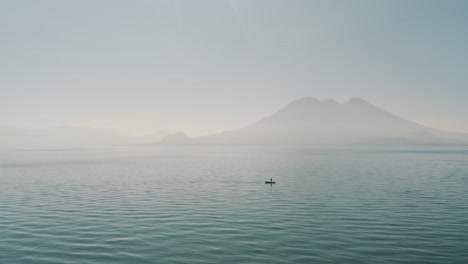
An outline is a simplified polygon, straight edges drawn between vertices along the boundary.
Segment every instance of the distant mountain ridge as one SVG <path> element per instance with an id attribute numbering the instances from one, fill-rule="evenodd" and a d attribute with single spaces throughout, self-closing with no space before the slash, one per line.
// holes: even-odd
<path id="1" fill-rule="evenodd" d="M 83 127 L 67 126 L 48 128 L 21 128 L 4 126 L 0 126 L 0 149 L 68 149 L 97 148 L 114 146 L 146 144 L 148 142 L 159 141 L 170 133 L 162 131 L 153 134 L 142 136 L 131 136 L 119 135 L 109 132 L 91 129 Z"/>
<path id="2" fill-rule="evenodd" d="M 169 136 L 162 140 L 160 144 L 171 145 L 443 145 L 468 144 L 468 135 L 448 132 L 434 129 L 406 120 L 373 105 L 360 98 L 353 98 L 342 104 L 333 99 L 328 99 L 321 101 L 311 97 L 306 97 L 292 102 L 275 113 L 239 129 L 210 135 L 191 138 L 180 132 L 175 136 Z"/>

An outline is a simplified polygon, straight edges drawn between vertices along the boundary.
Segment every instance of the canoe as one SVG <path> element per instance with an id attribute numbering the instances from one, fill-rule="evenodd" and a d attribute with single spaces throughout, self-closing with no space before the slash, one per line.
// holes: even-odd
<path id="1" fill-rule="evenodd" d="M 265 181 L 265 184 L 274 184 L 277 182 L 269 181 Z"/>

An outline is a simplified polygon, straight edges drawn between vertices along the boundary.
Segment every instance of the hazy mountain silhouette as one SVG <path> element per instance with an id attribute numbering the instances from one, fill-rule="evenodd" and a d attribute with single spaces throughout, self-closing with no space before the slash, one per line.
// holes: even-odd
<path id="1" fill-rule="evenodd" d="M 18 128 L 14 127 L 0 126 L 0 149 L 38 149 L 89 148 L 104 147 L 120 145 L 133 145 L 144 144 L 153 141 L 159 141 L 169 134 L 163 131 L 148 135 L 142 136 L 130 136 L 118 135 L 113 133 L 86 128 L 70 126 L 65 126 L 50 128 Z"/>
<path id="2" fill-rule="evenodd" d="M 170 134 L 163 138 L 159 143 L 161 145 L 184 145 L 189 144 L 189 139 L 187 135 L 185 133 L 181 132 L 175 132 L 177 133 Z"/>
<path id="3" fill-rule="evenodd" d="M 435 144 L 439 145 L 462 144 L 468 143 L 468 135 L 446 132 L 430 128 L 401 118 L 386 111 L 374 106 L 359 98 L 354 98 L 342 104 L 332 99 L 321 101 L 314 98 L 306 97 L 292 102 L 282 109 L 271 115 L 237 130 L 224 132 L 211 135 L 191 138 L 181 137 L 179 142 L 175 136 L 162 142 L 166 144 L 219 145 L 409 145 L 422 145 Z"/>

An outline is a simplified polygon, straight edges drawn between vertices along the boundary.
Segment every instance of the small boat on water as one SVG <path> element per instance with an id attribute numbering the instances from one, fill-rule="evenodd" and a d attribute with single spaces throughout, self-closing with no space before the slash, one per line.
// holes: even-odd
<path id="1" fill-rule="evenodd" d="M 271 181 L 265 181 L 265 184 L 274 184 L 277 183 L 273 181 L 271 177 L 270 180 Z"/>

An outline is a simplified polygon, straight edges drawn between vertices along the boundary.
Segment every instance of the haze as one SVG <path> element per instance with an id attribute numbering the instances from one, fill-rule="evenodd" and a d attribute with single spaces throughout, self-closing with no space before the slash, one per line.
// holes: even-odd
<path id="1" fill-rule="evenodd" d="M 0 126 L 10 128 L 48 128 L 68 126 L 111 132 L 117 135 L 143 136 L 165 131 L 171 132 L 184 131 L 191 137 L 236 129 L 269 115 L 295 99 L 310 96 L 321 99 L 334 98 L 341 102 L 353 97 L 360 97 L 397 115 L 418 123 L 449 131 L 468 132 L 468 75 L 468 20 L 466 13 L 468 1 L 271 1 L 232 0 L 190 1 L 4 1 L 0 2 Z"/>

